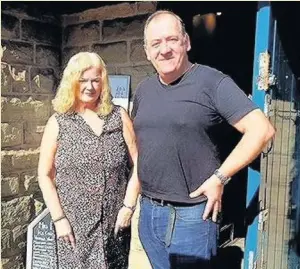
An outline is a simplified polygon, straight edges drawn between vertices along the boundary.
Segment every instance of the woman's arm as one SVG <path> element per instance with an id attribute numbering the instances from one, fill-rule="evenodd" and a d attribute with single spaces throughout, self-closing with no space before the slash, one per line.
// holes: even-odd
<path id="1" fill-rule="evenodd" d="M 135 209 L 137 201 L 141 188 L 140 182 L 138 178 L 137 171 L 137 156 L 138 156 L 137 152 L 136 139 L 133 128 L 133 125 L 127 113 L 124 109 L 121 109 L 121 113 L 123 124 L 123 136 L 127 146 L 133 168 L 127 187 L 126 192 L 124 199 L 124 205 L 119 211 L 115 227 L 115 237 L 118 232 L 118 230 L 129 226 L 130 224 L 131 218 Z"/>
<path id="2" fill-rule="evenodd" d="M 58 125 L 56 120 L 53 115 L 48 121 L 47 125 L 46 125 L 42 140 L 41 142 L 40 153 L 38 168 L 38 180 L 43 196 L 45 202 L 50 212 L 52 219 L 55 220 L 63 216 L 64 214 L 60 204 L 54 181 L 55 179 L 55 173 L 54 160 L 57 147 Z"/>
<path id="3" fill-rule="evenodd" d="M 125 140 L 129 153 L 131 161 L 132 166 L 133 164 L 133 169 L 129 180 L 124 200 L 124 204 L 129 207 L 135 207 L 138 196 L 140 192 L 140 182 L 138 178 L 137 171 L 137 156 L 138 156 L 136 143 L 136 139 L 134 131 L 132 122 L 127 113 L 124 109 L 121 109 L 121 113 L 123 124 L 123 136 Z"/>
<path id="4" fill-rule="evenodd" d="M 70 242 L 74 249 L 75 245 L 75 242 L 71 227 L 68 220 L 66 218 L 60 203 L 55 184 L 54 182 L 55 178 L 55 172 L 54 161 L 55 155 L 57 148 L 57 140 L 59 129 L 56 119 L 53 114 L 49 119 L 44 132 L 41 144 L 40 151 L 40 155 L 38 167 L 38 179 L 39 185 L 43 195 L 44 200 L 50 212 L 50 214 L 54 222 L 56 229 L 57 237 L 62 237 L 66 242 Z"/>

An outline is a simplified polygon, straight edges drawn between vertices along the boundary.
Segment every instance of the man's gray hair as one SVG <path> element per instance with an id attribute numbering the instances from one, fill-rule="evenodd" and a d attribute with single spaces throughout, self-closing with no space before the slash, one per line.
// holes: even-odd
<path id="1" fill-rule="evenodd" d="M 144 29 L 144 47 L 146 44 L 146 32 L 149 25 L 152 20 L 157 17 L 164 14 L 168 14 L 176 18 L 178 21 L 180 25 L 181 29 L 181 34 L 184 36 L 186 33 L 185 25 L 182 19 L 177 15 L 171 11 L 167 10 L 159 10 L 149 16 L 145 24 Z"/>

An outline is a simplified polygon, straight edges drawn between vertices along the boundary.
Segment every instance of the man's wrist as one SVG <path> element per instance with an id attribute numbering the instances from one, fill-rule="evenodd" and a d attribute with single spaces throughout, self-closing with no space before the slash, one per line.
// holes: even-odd
<path id="1" fill-rule="evenodd" d="M 216 169 L 213 174 L 219 179 L 222 185 L 225 185 L 230 181 L 231 177 L 226 176 L 222 174 L 222 172 L 218 169 Z"/>

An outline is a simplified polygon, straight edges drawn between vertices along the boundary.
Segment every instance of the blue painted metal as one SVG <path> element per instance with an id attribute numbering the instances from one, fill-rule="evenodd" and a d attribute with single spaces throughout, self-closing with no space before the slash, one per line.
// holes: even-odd
<path id="1" fill-rule="evenodd" d="M 270 30 L 271 18 L 271 11 L 269 2 L 259 2 L 256 23 L 255 45 L 254 58 L 254 64 L 252 88 L 252 99 L 264 112 L 265 100 L 265 92 L 258 89 L 257 85 L 257 81 L 259 73 L 259 57 L 260 53 L 268 51 L 269 47 L 269 40 L 271 36 Z M 248 228 L 247 232 L 245 249 L 244 256 L 244 269 L 253 269 L 258 256 L 257 248 L 258 244 L 258 215 Z M 256 171 L 249 167 L 248 172 L 247 197 L 247 202 L 246 203 L 247 207 L 252 203 L 259 194 L 259 189 L 261 180 L 261 176 L 260 171 Z"/>

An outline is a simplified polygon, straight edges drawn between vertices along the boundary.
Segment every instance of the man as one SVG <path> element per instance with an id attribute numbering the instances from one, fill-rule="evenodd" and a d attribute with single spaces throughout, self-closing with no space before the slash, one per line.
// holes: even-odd
<path id="1" fill-rule="evenodd" d="M 144 81 L 137 87 L 132 113 L 138 148 L 138 175 L 141 182 L 142 192 L 139 233 L 142 244 L 154 269 L 183 268 L 209 268 L 216 253 L 218 228 L 217 217 L 220 210 L 224 184 L 236 173 L 256 158 L 274 134 L 274 129 L 260 110 L 256 107 L 227 75 L 209 67 L 189 62 L 187 53 L 191 48 L 190 41 L 181 19 L 170 11 L 158 11 L 150 16 L 146 23 L 144 31 L 145 52 L 158 74 Z M 215 139 L 222 134 L 223 122 L 228 122 L 243 134 L 242 139 L 224 162 L 220 163 L 219 154 Z"/>

